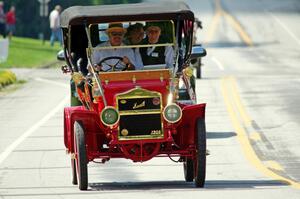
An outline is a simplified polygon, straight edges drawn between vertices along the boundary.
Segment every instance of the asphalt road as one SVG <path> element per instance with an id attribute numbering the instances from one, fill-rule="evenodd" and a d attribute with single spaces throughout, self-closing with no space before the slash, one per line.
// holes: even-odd
<path id="1" fill-rule="evenodd" d="M 205 189 L 195 189 L 193 184 L 184 182 L 182 165 L 160 158 L 141 164 L 134 164 L 126 160 L 113 160 L 103 165 L 89 164 L 89 190 L 84 192 L 78 190 L 76 186 L 71 185 L 70 157 L 64 153 L 62 114 L 63 106 L 67 105 L 69 93 L 68 86 L 69 77 L 55 69 L 33 70 L 15 70 L 19 77 L 27 79 L 28 83 L 15 92 L 0 97 L 0 198 L 31 198 L 179 198 L 271 198 L 300 198 L 300 138 L 299 134 L 300 120 L 300 72 L 299 68 L 300 58 L 300 6 L 297 0 L 276 1 L 272 0 L 261 0 L 243 1 L 233 0 L 213 1 L 186 1 L 194 10 L 197 17 L 203 21 L 204 30 L 198 32 L 199 40 L 207 49 L 208 55 L 204 60 L 203 79 L 197 81 L 197 98 L 199 103 L 203 102 L 207 103 L 206 119 L 209 155 L 207 165 L 207 179 Z"/>

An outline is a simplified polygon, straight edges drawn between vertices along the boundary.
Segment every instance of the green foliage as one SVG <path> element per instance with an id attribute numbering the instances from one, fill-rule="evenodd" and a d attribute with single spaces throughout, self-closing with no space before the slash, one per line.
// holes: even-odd
<path id="1" fill-rule="evenodd" d="M 15 5 L 16 9 L 17 24 L 16 27 L 16 35 L 18 36 L 35 38 L 39 38 L 40 33 L 44 33 L 44 39 L 50 39 L 50 34 L 49 21 L 48 17 L 40 17 L 40 3 L 36 0 L 3 0 L 5 12 L 8 12 L 10 5 Z M 92 5 L 109 4 L 130 3 L 134 3 L 141 2 L 141 0 L 51 0 L 48 5 L 49 5 L 49 13 L 54 9 L 55 5 L 61 5 L 64 9 L 74 5 Z"/>
<path id="2" fill-rule="evenodd" d="M 39 67 L 47 65 L 56 61 L 56 55 L 60 48 L 60 47 L 57 42 L 54 48 L 50 46 L 49 42 L 44 43 L 43 45 L 41 40 L 25 38 L 13 37 L 11 41 L 10 40 L 9 50 L 9 54 L 8 58 L 6 62 L 0 64 L 0 68 L 21 67 Z"/>
<path id="3" fill-rule="evenodd" d="M 16 78 L 15 74 L 8 70 L 5 70 L 1 71 L 0 69 L 0 91 L 3 87 L 16 82 L 17 79 Z"/>

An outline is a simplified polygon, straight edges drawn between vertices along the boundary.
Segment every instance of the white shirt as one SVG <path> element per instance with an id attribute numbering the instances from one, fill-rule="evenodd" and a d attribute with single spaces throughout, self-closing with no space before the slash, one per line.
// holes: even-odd
<path id="1" fill-rule="evenodd" d="M 51 29 L 56 29 L 60 28 L 60 20 L 59 13 L 58 11 L 54 9 L 53 12 L 52 10 L 49 16 L 50 26 Z"/>
<path id="2" fill-rule="evenodd" d="M 174 51 L 172 47 L 173 46 L 166 46 L 165 49 L 165 55 L 164 53 L 165 57 L 165 60 L 167 68 L 173 68 L 174 60 Z"/>
<path id="3" fill-rule="evenodd" d="M 92 64 L 97 64 L 102 60 L 105 58 L 115 56 L 122 57 L 122 59 L 125 55 L 129 60 L 135 67 L 135 70 L 139 70 L 139 69 L 143 68 L 143 66 L 140 54 L 135 51 L 139 51 L 138 50 L 134 50 L 131 48 L 117 48 L 113 49 L 108 49 L 94 50 L 94 51 L 91 58 L 92 58 Z M 113 60 L 108 60 L 105 62 L 111 65 L 115 65 L 118 61 L 117 59 L 111 59 Z M 110 42 L 108 41 L 98 45 L 97 47 L 100 47 L 111 46 Z M 110 69 L 110 67 L 106 65 L 102 65 L 102 70 L 106 71 Z M 139 55 L 139 59 L 138 57 Z"/>
<path id="4" fill-rule="evenodd" d="M 134 69 L 139 70 L 143 69 L 144 66 L 143 63 L 139 49 L 140 48 L 133 48 L 134 53 L 136 62 L 135 68 L 136 66 L 136 68 Z"/>

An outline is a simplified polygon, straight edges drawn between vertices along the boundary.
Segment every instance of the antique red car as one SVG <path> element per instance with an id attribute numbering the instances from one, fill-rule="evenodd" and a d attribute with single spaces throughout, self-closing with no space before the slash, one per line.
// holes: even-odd
<path id="1" fill-rule="evenodd" d="M 190 63 L 191 59 L 196 59 L 206 54 L 205 50 L 200 47 L 192 49 L 194 15 L 185 3 L 174 2 L 153 4 L 149 3 L 93 6 L 76 6 L 66 9 L 61 16 L 61 27 L 63 32 L 64 50 L 63 57 L 67 64 L 61 69 L 72 74 L 71 84 L 72 98 L 76 98 L 81 103 L 77 104 L 72 99 L 71 107 L 64 108 L 64 143 L 67 151 L 70 155 L 73 177 L 73 184 L 79 184 L 79 190 L 86 190 L 88 186 L 88 162 L 95 161 L 104 163 L 113 158 L 125 158 L 137 162 L 144 162 L 156 157 L 167 157 L 183 164 L 185 181 L 190 182 L 194 181 L 197 187 L 203 187 L 205 182 L 206 154 L 205 104 L 196 104 L 196 96 L 192 87 L 191 80 L 193 73 Z M 136 45 L 126 41 L 130 28 L 138 23 L 144 32 L 140 35 L 142 40 Z M 115 51 L 126 52 L 138 50 L 143 62 L 128 63 L 124 57 L 128 58 L 131 56 L 116 56 Z M 150 48 L 163 50 L 151 55 L 158 58 L 161 52 L 161 61 L 166 63 L 153 63 L 144 59 Z M 150 26 L 159 27 L 160 39 L 157 43 L 146 42 L 151 33 Z M 120 45 L 107 45 L 115 35 L 122 38 Z M 122 30 L 120 34 L 108 30 L 115 26 L 115 30 Z M 101 60 L 95 60 L 95 55 L 102 56 Z M 165 60 L 171 56 L 171 64 Z"/>

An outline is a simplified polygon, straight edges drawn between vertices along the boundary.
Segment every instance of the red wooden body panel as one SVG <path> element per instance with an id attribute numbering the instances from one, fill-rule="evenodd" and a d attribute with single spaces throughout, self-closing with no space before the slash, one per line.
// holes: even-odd
<path id="1" fill-rule="evenodd" d="M 85 109 L 83 106 L 79 107 L 69 107 L 64 109 L 64 139 L 65 145 L 69 152 L 74 153 L 74 145 L 73 141 L 74 137 L 73 128 L 75 121 L 80 121 L 83 125 L 86 137 L 87 152 L 87 156 L 90 162 L 91 161 L 96 158 L 108 159 L 111 158 L 129 158 L 128 154 L 126 154 L 126 151 L 122 150 L 122 146 L 138 144 L 142 146 L 146 145 L 150 143 L 156 144 L 158 151 L 142 159 L 135 157 L 129 157 L 134 161 L 145 161 L 157 156 L 192 156 L 195 146 L 196 137 L 195 132 L 196 122 L 198 118 L 205 118 L 205 104 L 189 105 L 180 105 L 183 109 L 183 117 L 177 124 L 171 125 L 165 125 L 165 135 L 163 139 L 132 140 L 125 140 L 119 141 L 117 138 L 117 130 L 110 130 L 101 123 L 98 113 Z M 104 149 L 100 146 L 104 144 L 110 145 L 110 149 Z M 157 147 L 164 143 L 165 148 Z M 174 143 L 178 148 L 171 147 Z M 105 136 L 108 132 L 111 136 Z"/>
<path id="2" fill-rule="evenodd" d="M 108 105 L 112 105 L 112 107 L 115 103 L 114 101 L 116 93 L 117 94 L 122 93 L 127 91 L 138 86 L 144 89 L 146 89 L 150 91 L 156 91 L 162 94 L 163 100 L 163 104 L 166 104 L 166 98 L 168 93 L 169 81 L 170 80 L 162 80 L 157 79 L 153 80 L 144 80 L 142 81 L 136 80 L 135 84 L 133 81 L 117 81 L 106 84 L 103 81 L 103 86 L 104 92 L 107 102 Z"/>

